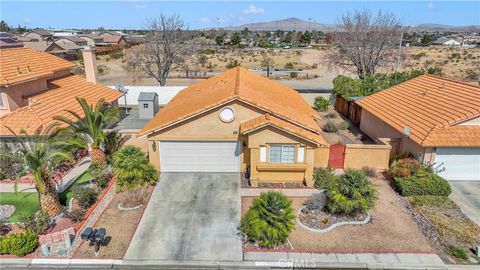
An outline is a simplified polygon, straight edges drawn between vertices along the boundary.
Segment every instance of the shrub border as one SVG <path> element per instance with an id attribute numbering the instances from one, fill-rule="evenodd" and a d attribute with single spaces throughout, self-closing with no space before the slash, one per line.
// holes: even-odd
<path id="1" fill-rule="evenodd" d="M 314 229 L 307 226 L 300 221 L 299 216 L 302 211 L 305 207 L 305 205 L 297 210 L 297 214 L 296 221 L 301 227 L 309 231 L 310 231 L 318 233 L 323 233 L 328 232 L 332 230 L 337 227 L 345 225 L 363 225 L 368 223 L 371 219 L 371 217 L 369 213 L 367 213 L 367 217 L 362 221 L 344 221 L 335 223 L 324 229 Z"/>

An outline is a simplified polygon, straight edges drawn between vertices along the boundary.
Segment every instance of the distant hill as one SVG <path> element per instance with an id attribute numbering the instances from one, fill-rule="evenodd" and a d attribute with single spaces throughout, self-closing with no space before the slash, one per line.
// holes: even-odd
<path id="1" fill-rule="evenodd" d="M 305 31 L 309 30 L 322 31 L 326 32 L 333 31 L 335 25 L 323 24 L 312 22 L 307 21 L 297 18 L 289 18 L 286 19 L 264 22 L 245 24 L 238 26 L 232 26 L 224 27 L 225 30 L 242 30 L 245 28 L 255 31 L 277 31 L 275 30 L 292 31 L 294 30 L 299 31 Z"/>
<path id="2" fill-rule="evenodd" d="M 334 31 L 336 27 L 334 24 L 323 24 L 304 20 L 294 17 L 286 19 L 255 23 L 243 24 L 239 26 L 227 26 L 222 29 L 238 31 L 247 28 L 256 31 L 277 31 L 275 30 L 292 31 L 294 30 L 299 31 L 314 30 L 318 31 L 329 32 Z M 405 26 L 407 31 L 426 32 L 480 32 L 480 25 L 460 26 L 456 26 L 437 24 L 417 24 L 419 25 Z"/>

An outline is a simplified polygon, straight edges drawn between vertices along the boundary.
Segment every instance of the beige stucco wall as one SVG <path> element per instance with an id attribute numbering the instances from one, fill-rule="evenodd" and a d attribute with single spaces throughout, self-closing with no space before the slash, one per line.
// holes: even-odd
<path id="1" fill-rule="evenodd" d="M 360 127 L 361 131 L 368 135 L 372 139 L 377 142 L 383 138 L 398 139 L 400 144 L 398 148 L 400 154 L 401 153 L 410 152 L 419 156 L 422 161 L 424 157 L 425 150 L 422 146 L 416 143 L 410 139 L 406 137 L 400 132 L 396 130 L 375 116 L 363 108 Z"/>
<path id="2" fill-rule="evenodd" d="M 1 87 L 0 90 L 3 95 L 4 109 L 0 111 L 0 115 L 13 111 L 21 107 L 28 105 L 27 100 L 23 98 L 46 90 L 47 86 L 46 79 L 39 79 L 31 81 L 6 87 Z"/>
<path id="3" fill-rule="evenodd" d="M 345 149 L 345 153 L 344 168 L 356 169 L 360 169 L 365 166 L 374 168 L 378 170 L 386 170 L 389 166 L 389 161 L 391 146 L 386 144 L 369 145 L 355 144 L 347 144 Z"/>
<path id="4" fill-rule="evenodd" d="M 480 116 L 476 117 L 467 121 L 457 124 L 459 125 L 469 125 L 480 126 Z"/>

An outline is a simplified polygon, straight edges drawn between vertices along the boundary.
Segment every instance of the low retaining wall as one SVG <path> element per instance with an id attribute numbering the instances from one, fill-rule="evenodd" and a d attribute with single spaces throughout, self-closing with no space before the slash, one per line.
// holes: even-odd
<path id="1" fill-rule="evenodd" d="M 378 170 L 384 170 L 388 169 L 389 165 L 389 160 L 390 156 L 391 146 L 379 140 L 378 144 L 373 145 L 351 144 L 346 144 L 345 155 L 344 168 L 359 169 L 365 166 L 372 167 Z"/>

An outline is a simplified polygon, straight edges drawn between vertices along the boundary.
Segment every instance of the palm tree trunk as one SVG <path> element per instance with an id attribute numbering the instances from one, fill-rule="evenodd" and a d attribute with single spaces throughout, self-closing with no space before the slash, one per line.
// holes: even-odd
<path id="1" fill-rule="evenodd" d="M 106 156 L 104 152 L 99 148 L 92 148 L 90 151 L 90 155 L 92 162 L 105 162 L 106 160 Z"/>
<path id="2" fill-rule="evenodd" d="M 39 193 L 39 199 L 41 210 L 42 212 L 46 213 L 49 217 L 53 217 L 57 215 L 62 211 L 62 207 L 59 201 L 58 196 L 55 189 L 47 189 L 43 192 Z"/>

